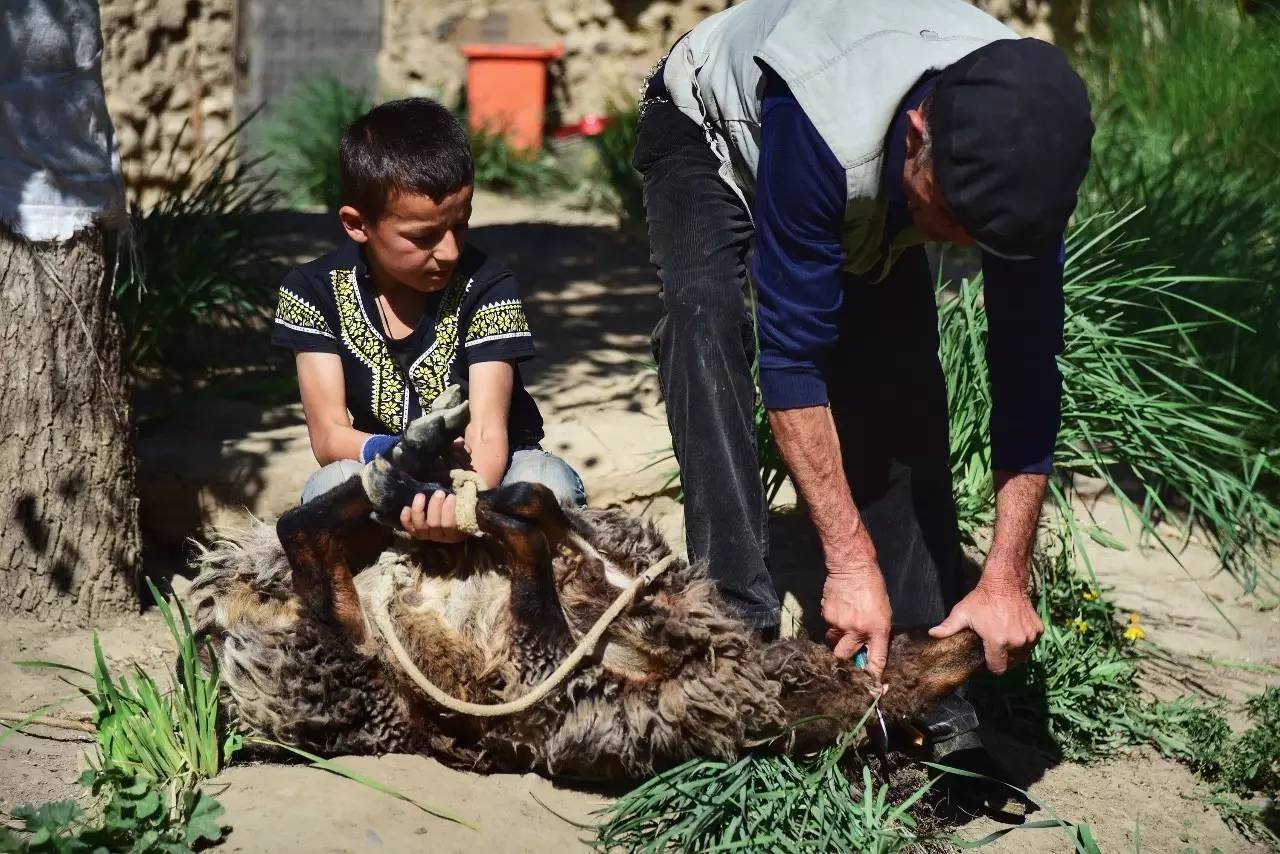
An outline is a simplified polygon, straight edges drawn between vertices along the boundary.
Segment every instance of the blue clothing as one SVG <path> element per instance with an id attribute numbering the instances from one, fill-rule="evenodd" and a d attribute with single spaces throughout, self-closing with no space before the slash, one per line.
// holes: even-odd
<path id="1" fill-rule="evenodd" d="M 759 298 L 760 384 L 765 405 L 772 410 L 828 404 L 827 382 L 835 382 L 843 370 L 873 370 L 877 367 L 830 364 L 830 356 L 841 333 L 839 318 L 845 290 L 858 280 L 842 270 L 845 257 L 841 242 L 846 196 L 844 171 L 781 78 L 766 70 L 755 206 L 755 252 L 751 267 Z M 1063 348 L 1063 249 L 1027 260 L 1010 260 L 983 252 L 984 295 L 989 327 L 987 350 L 993 408 L 990 428 L 994 468 L 1005 471 L 1049 473 L 1060 419 L 1061 376 L 1055 359 Z M 889 131 L 882 186 L 888 209 L 883 246 L 886 253 L 895 235 L 912 224 L 902 184 L 909 110 L 917 108 L 932 88 L 934 75 L 923 77 L 906 97 Z"/>

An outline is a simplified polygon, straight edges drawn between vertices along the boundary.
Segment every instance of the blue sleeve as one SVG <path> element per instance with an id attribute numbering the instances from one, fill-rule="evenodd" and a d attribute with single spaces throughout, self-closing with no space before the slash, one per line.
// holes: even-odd
<path id="1" fill-rule="evenodd" d="M 987 351 L 993 406 L 990 428 L 994 469 L 1018 473 L 1050 473 L 1053 455 L 1060 420 L 1062 377 L 1055 358 L 1063 351 L 1064 303 L 1063 298 L 1064 249 L 1027 260 L 1010 260 L 983 253 L 984 296 L 989 328 Z"/>
<path id="2" fill-rule="evenodd" d="M 825 405 L 828 401 L 823 363 L 838 339 L 837 323 L 842 300 L 842 268 L 845 256 L 840 240 L 846 200 L 845 172 L 786 86 L 776 75 L 766 71 L 755 209 L 755 250 L 751 272 L 757 289 L 760 350 L 760 382 L 764 406 L 773 410 Z"/>

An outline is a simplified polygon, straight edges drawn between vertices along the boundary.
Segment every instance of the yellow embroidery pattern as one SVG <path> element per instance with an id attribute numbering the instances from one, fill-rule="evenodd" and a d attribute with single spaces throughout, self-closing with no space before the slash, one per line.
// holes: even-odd
<path id="1" fill-rule="evenodd" d="M 407 391 L 396 362 L 382 338 L 371 324 L 363 309 L 354 269 L 332 270 L 330 276 L 338 312 L 343 343 L 370 369 L 372 376 L 372 389 L 371 400 L 373 415 L 393 433 L 403 432 L 407 403 Z"/>
<path id="2" fill-rule="evenodd" d="M 466 347 L 495 340 L 531 336 L 527 317 L 519 300 L 511 299 L 491 303 L 476 311 L 468 327 L 466 338 Z"/>
<path id="3" fill-rule="evenodd" d="M 300 331 L 321 335 L 330 338 L 334 336 L 321 312 L 287 289 L 282 288 L 279 293 L 279 299 L 276 312 L 276 321 L 287 327 Z"/>
<path id="4" fill-rule="evenodd" d="M 468 279 L 464 284 L 459 276 L 452 281 L 441 303 L 435 329 L 435 341 L 411 366 L 409 374 L 424 409 L 447 387 L 449 371 L 456 357 L 458 344 L 458 317 L 463 298 L 473 282 Z"/>
<path id="5" fill-rule="evenodd" d="M 371 402 L 374 416 L 393 433 L 403 432 L 408 411 L 408 389 L 396 360 L 364 310 L 354 270 L 334 270 L 330 274 L 340 321 L 342 341 L 372 373 Z M 447 386 L 449 372 L 456 357 L 458 344 L 458 316 L 462 301 L 472 282 L 455 279 L 449 286 L 440 306 L 435 326 L 435 341 L 410 367 L 409 378 L 424 410 Z"/>

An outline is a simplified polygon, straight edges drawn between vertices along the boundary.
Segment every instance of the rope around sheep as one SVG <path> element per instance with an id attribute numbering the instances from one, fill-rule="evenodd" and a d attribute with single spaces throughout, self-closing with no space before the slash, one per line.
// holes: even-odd
<path id="1" fill-rule="evenodd" d="M 528 693 L 517 699 L 497 704 L 479 704 L 457 699 L 446 693 L 428 679 L 413 662 L 399 640 L 390 617 L 389 606 L 374 609 L 374 620 L 396 661 L 415 684 L 431 699 L 448 710 L 477 717 L 498 717 L 521 712 L 538 703 L 563 683 L 578 665 L 597 645 L 610 625 L 631 603 L 641 588 L 648 586 L 670 567 L 676 560 L 675 555 L 668 555 L 654 564 L 622 590 L 609 608 L 605 611 L 557 669 Z M 470 509 L 474 519 L 474 498 Z M 461 507 L 464 500 L 460 497 L 457 504 Z"/>

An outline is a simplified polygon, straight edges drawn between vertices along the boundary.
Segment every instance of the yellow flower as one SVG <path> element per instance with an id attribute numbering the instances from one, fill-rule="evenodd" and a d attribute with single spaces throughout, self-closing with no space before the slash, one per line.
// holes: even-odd
<path id="1" fill-rule="evenodd" d="M 1129 625 L 1123 633 L 1124 638 L 1130 641 L 1136 641 L 1145 638 L 1145 630 L 1140 624 L 1139 615 L 1136 613 L 1129 613 Z"/>
<path id="2" fill-rule="evenodd" d="M 1071 628 L 1081 635 L 1084 635 L 1088 630 L 1088 624 L 1081 619 L 1077 618 L 1068 623 Z"/>
<path id="3" fill-rule="evenodd" d="M 1098 599 L 1099 595 L 1096 591 L 1090 590 L 1086 590 L 1081 594 L 1082 598 L 1086 601 L 1094 601 Z"/>

